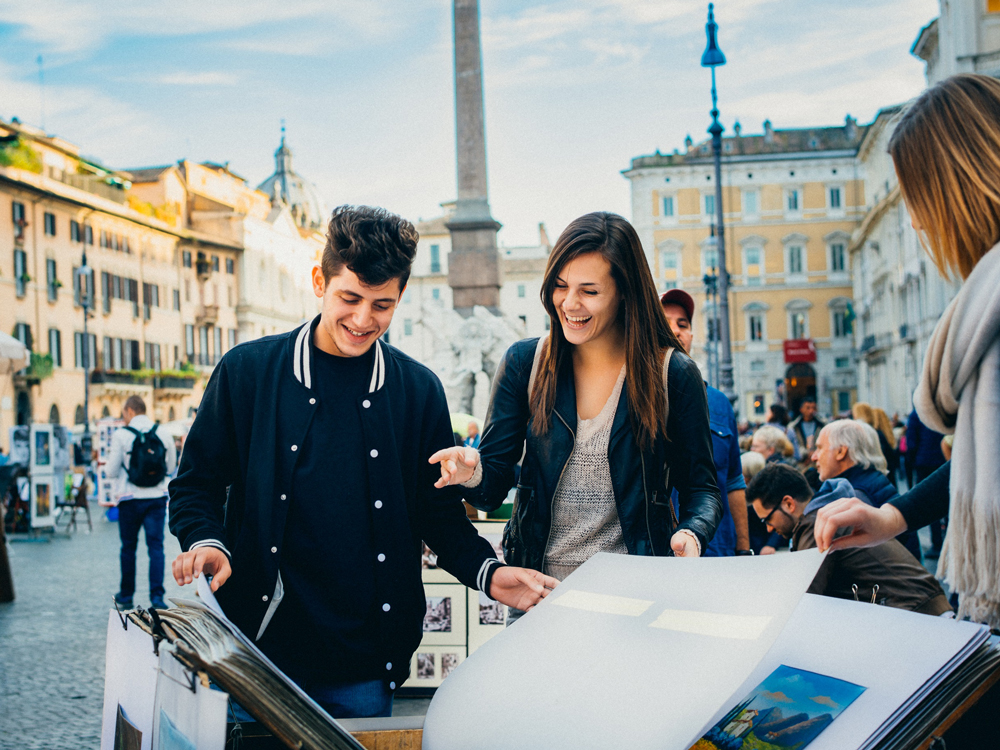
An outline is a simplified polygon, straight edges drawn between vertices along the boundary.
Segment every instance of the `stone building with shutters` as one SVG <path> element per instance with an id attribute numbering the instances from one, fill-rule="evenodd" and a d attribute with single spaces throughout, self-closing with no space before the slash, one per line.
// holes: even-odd
<path id="1" fill-rule="evenodd" d="M 184 161 L 161 167 L 117 171 L 80 155 L 79 147 L 16 121 L 0 123 L 0 329 L 17 337 L 33 351 L 31 367 L 0 379 L 0 444 L 7 445 L 7 427 L 31 421 L 81 425 L 84 421 L 84 364 L 90 376 L 89 420 L 118 415 L 128 395 L 142 395 L 154 419 L 163 422 L 189 417 L 199 403 L 205 382 L 221 356 L 240 341 L 292 328 L 319 309 L 308 285 L 308 270 L 319 257 L 323 241 L 313 227 L 302 227 L 289 206 L 251 187 L 225 165 Z M 91 305 L 85 336 L 83 302 L 89 293 Z M 78 273 L 85 250 L 90 275 Z M 247 290 L 248 275 L 256 286 Z"/>
<path id="2" fill-rule="evenodd" d="M 857 376 L 853 345 L 853 309 L 849 241 L 865 210 L 864 182 L 855 158 L 867 129 L 848 116 L 842 126 L 782 130 L 765 121 L 762 134 L 746 135 L 737 124 L 733 134 L 723 139 L 722 173 L 727 267 L 730 275 L 730 323 L 737 408 L 741 420 L 762 421 L 771 402 L 783 402 L 794 410 L 803 396 L 817 397 L 820 412 L 829 415 L 848 410 L 856 398 Z M 694 357 L 711 383 L 718 356 L 711 282 L 717 274 L 718 252 L 714 230 L 715 206 L 714 165 L 710 141 L 695 143 L 688 137 L 683 151 L 635 157 L 623 174 L 631 183 L 632 217 L 659 290 L 682 287 L 696 299 Z"/>

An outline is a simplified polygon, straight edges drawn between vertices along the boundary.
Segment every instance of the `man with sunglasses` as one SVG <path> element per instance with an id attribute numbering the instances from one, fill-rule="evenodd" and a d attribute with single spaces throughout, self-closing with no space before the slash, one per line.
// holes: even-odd
<path id="1" fill-rule="evenodd" d="M 814 594 L 872 602 L 932 615 L 950 615 L 952 610 L 940 585 L 897 540 L 891 540 L 870 548 L 855 548 L 831 552 L 821 566 L 808 591 Z M 854 497 L 858 494 L 846 479 L 836 478 L 825 481 L 815 495 L 803 475 L 791 466 L 772 464 L 762 469 L 753 479 L 747 489 L 747 497 L 751 502 L 754 511 L 770 532 L 777 532 L 791 539 L 793 552 L 816 547 L 814 533 L 817 511 L 837 499 Z"/>

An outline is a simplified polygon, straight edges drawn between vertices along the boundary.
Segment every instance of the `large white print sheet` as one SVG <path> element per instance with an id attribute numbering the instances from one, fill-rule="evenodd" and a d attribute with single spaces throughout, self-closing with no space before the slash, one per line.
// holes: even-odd
<path id="1" fill-rule="evenodd" d="M 475 652 L 441 685 L 429 707 L 423 734 L 423 750 L 594 748 L 626 747 L 688 750 L 722 705 L 731 700 L 773 644 L 811 582 L 823 558 L 817 550 L 761 557 L 717 558 L 661 558 L 598 554 L 572 574 L 541 604 Z"/>

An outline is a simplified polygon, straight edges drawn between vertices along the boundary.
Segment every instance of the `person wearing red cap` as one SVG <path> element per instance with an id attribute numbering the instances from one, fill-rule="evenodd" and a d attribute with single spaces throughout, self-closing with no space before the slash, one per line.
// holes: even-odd
<path id="1" fill-rule="evenodd" d="M 748 530 L 748 513 L 745 497 L 746 483 L 742 473 L 736 418 L 732 406 L 722 392 L 706 383 L 712 443 L 719 488 L 727 493 L 729 503 L 723 503 L 723 516 L 715 536 L 709 544 L 704 556 L 729 556 L 741 554 L 752 554 Z M 691 295 L 680 289 L 671 289 L 661 295 L 661 303 L 668 323 L 687 353 L 690 354 L 693 338 L 692 322 L 696 305 Z"/>

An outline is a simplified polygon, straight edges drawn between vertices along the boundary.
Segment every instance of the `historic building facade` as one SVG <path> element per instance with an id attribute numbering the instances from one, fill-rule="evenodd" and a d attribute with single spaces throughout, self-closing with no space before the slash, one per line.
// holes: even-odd
<path id="1" fill-rule="evenodd" d="M 323 247 L 317 219 L 301 219 L 305 212 L 251 188 L 225 165 L 184 161 L 164 167 L 116 171 L 81 156 L 78 147 L 15 121 L 0 124 L 0 326 L 32 349 L 31 366 L 0 381 L 0 443 L 6 444 L 6 427 L 30 421 L 80 424 L 84 422 L 84 363 L 90 372 L 89 419 L 118 414 L 129 394 L 142 395 L 159 422 L 187 417 L 200 401 L 202 388 L 218 359 L 238 342 L 291 328 L 319 309 L 308 282 L 309 270 Z M 85 336 L 83 302 L 88 292 L 91 306 Z M 85 251 L 90 275 L 78 273 Z"/>
<path id="2" fill-rule="evenodd" d="M 782 401 L 794 408 L 804 395 L 817 396 L 820 412 L 833 415 L 849 409 L 856 398 L 857 374 L 853 354 L 853 314 L 849 242 L 865 211 L 864 182 L 855 157 L 867 129 L 848 117 L 842 127 L 778 130 L 767 121 L 762 135 L 744 135 L 737 124 L 734 135 L 723 139 L 722 173 L 727 267 L 730 275 L 730 325 L 738 409 L 741 419 L 762 420 L 771 402 Z M 710 142 L 694 143 L 688 137 L 684 151 L 636 157 L 623 173 L 631 184 L 632 216 L 659 289 L 684 288 L 697 300 L 695 356 L 707 377 L 714 368 L 717 347 L 712 327 L 713 301 L 707 289 L 717 269 L 714 168 Z"/>

